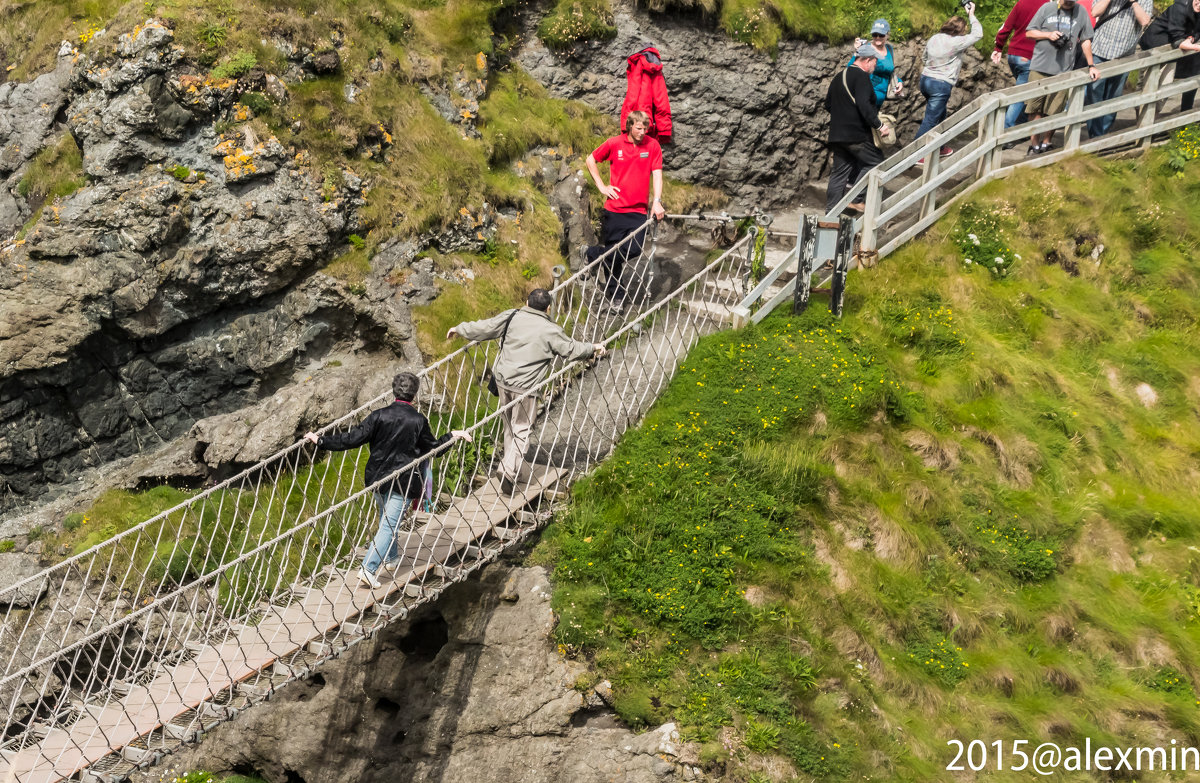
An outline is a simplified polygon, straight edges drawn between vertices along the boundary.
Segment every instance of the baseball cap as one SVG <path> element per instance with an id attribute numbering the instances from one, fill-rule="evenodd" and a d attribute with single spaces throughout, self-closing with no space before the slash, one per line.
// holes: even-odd
<path id="1" fill-rule="evenodd" d="M 875 49 L 871 44 L 864 44 L 855 50 L 855 59 L 878 59 L 879 55 Z"/>
<path id="2" fill-rule="evenodd" d="M 880 34 L 886 35 L 890 33 L 890 26 L 886 19 L 880 18 L 873 23 L 871 30 L 871 35 Z"/>

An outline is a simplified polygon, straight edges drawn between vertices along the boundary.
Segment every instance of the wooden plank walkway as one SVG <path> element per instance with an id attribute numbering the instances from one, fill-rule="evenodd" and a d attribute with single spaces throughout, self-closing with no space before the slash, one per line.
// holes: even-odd
<path id="1" fill-rule="evenodd" d="M 0 780 L 24 783 L 57 783 L 117 753 L 136 761 L 147 753 L 134 744 L 160 730 L 181 739 L 202 728 L 203 710 L 222 694 L 230 694 L 277 665 L 292 670 L 287 660 L 315 646 L 327 648 L 336 637 L 363 633 L 356 621 L 372 610 L 387 612 L 407 594 L 420 593 L 422 580 L 441 567 L 452 567 L 466 549 L 490 537 L 508 539 L 516 527 L 508 525 L 513 516 L 561 481 L 568 472 L 558 467 L 533 466 L 533 477 L 511 497 L 500 494 L 497 481 L 493 478 L 466 497 L 455 499 L 443 513 L 416 517 L 427 521 L 402 534 L 399 559 L 392 574 L 382 569 L 377 575 L 384 584 L 374 591 L 360 583 L 355 570 L 325 569 L 329 578 L 322 587 L 303 585 L 293 590 L 298 599 L 285 606 L 267 605 L 257 607 L 262 617 L 252 625 L 235 626 L 223 642 L 200 647 L 189 660 L 165 668 L 146 684 L 131 686 L 125 694 L 101 706 L 83 705 L 83 714 L 67 728 L 51 727 L 41 742 L 16 752 L 0 752 Z"/>

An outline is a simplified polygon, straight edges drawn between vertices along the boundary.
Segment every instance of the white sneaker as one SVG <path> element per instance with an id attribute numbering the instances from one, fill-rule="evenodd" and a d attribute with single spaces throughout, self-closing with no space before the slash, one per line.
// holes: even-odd
<path id="1" fill-rule="evenodd" d="M 378 589 L 383 585 L 374 575 L 362 568 L 360 568 L 358 572 L 358 576 L 361 582 L 373 589 Z"/>

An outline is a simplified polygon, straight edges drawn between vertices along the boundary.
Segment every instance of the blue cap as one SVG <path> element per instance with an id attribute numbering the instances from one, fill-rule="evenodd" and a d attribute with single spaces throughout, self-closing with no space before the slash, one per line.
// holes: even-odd
<path id="1" fill-rule="evenodd" d="M 880 18 L 873 23 L 871 30 L 871 35 L 880 34 L 886 35 L 890 33 L 890 26 L 886 19 Z"/>

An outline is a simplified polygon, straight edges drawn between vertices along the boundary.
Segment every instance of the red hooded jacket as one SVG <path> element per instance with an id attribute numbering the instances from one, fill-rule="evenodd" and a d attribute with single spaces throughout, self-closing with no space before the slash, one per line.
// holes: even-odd
<path id="1" fill-rule="evenodd" d="M 622 132 L 626 132 L 626 118 L 631 111 L 638 110 L 644 111 L 651 117 L 647 134 L 665 144 L 671 143 L 672 132 L 671 111 L 659 51 L 652 46 L 627 57 L 627 92 L 621 111 L 620 123 Z"/>

